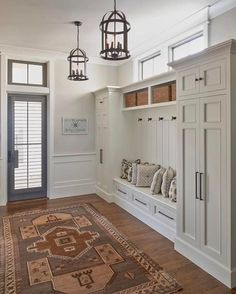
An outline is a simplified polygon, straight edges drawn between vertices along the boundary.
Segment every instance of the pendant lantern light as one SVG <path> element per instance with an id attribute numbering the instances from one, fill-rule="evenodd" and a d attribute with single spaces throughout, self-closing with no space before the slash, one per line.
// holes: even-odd
<path id="1" fill-rule="evenodd" d="M 130 23 L 126 19 L 125 14 L 121 11 L 117 10 L 116 5 L 116 0 L 114 0 L 114 11 L 111 11 L 105 14 L 100 24 L 100 29 L 102 33 L 102 49 L 100 55 L 103 59 L 116 61 L 120 60 L 124 60 L 130 58 L 130 53 L 128 49 L 128 33 L 131 28 Z"/>
<path id="2" fill-rule="evenodd" d="M 79 29 L 82 24 L 82 22 L 78 21 L 74 22 L 74 23 L 77 28 L 77 47 L 76 49 L 72 49 L 68 58 L 69 64 L 69 74 L 68 79 L 74 81 L 84 81 L 88 80 L 87 73 L 87 63 L 89 60 L 84 50 L 80 49 L 79 44 Z"/>

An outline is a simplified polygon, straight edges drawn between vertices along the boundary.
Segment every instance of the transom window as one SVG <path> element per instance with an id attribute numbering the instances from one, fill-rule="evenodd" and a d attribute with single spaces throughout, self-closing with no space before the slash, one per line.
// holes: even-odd
<path id="1" fill-rule="evenodd" d="M 141 60 L 140 64 L 141 68 L 141 78 L 142 80 L 158 74 L 161 72 L 160 67 L 160 63 L 161 53 L 156 53 L 158 54 L 153 55 L 142 60 Z"/>
<path id="2" fill-rule="evenodd" d="M 180 42 L 170 47 L 171 51 L 171 61 L 175 61 L 182 58 L 186 57 L 186 56 L 194 54 L 203 50 L 204 48 L 204 38 L 203 33 L 199 33 L 195 35 L 190 37 L 190 38 L 183 40 Z"/>
<path id="3" fill-rule="evenodd" d="M 8 83 L 11 84 L 19 85 L 40 86 L 47 86 L 47 64 L 45 63 L 32 62 L 24 61 L 12 60 L 8 60 Z"/>

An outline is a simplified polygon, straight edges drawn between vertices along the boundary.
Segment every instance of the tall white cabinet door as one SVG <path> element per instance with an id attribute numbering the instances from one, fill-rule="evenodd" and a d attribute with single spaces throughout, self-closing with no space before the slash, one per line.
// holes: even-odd
<path id="1" fill-rule="evenodd" d="M 199 99 L 194 99 L 192 100 L 180 101 L 178 107 L 178 119 L 179 117 L 178 125 L 178 155 L 179 159 L 178 166 L 178 179 L 177 183 L 178 187 L 177 234 L 179 238 L 197 247 L 200 245 L 199 218 L 199 205 L 197 184 L 196 173 L 199 169 Z"/>
<path id="2" fill-rule="evenodd" d="M 184 70 L 178 73 L 177 81 L 178 93 L 179 96 L 185 96 L 199 93 L 199 67 L 195 67 L 190 69 Z"/>
<path id="3" fill-rule="evenodd" d="M 223 58 L 222 60 L 213 61 L 201 66 L 200 69 L 200 92 L 204 92 L 221 90 L 226 88 L 226 62 Z"/>
<path id="4" fill-rule="evenodd" d="M 97 113 L 96 116 L 96 151 L 97 157 L 96 155 L 97 162 L 96 167 L 96 180 L 97 178 L 96 184 L 101 188 L 102 188 L 103 178 L 104 178 L 103 173 L 103 167 L 101 161 L 101 155 L 102 157 L 101 151 L 103 147 L 103 132 L 102 119 L 102 115 L 101 113 Z"/>
<path id="5" fill-rule="evenodd" d="M 226 244 L 224 244 L 226 239 L 227 226 L 226 222 L 227 218 L 226 210 L 227 204 L 226 200 L 227 190 L 226 192 L 227 183 L 226 178 L 227 174 L 226 165 L 227 161 L 226 134 L 226 97 L 223 96 L 219 97 L 214 96 L 209 98 L 200 99 L 200 161 L 201 181 L 201 199 L 200 203 L 201 237 L 201 246 L 203 251 L 208 255 L 222 262 L 226 259 L 225 252 Z"/>

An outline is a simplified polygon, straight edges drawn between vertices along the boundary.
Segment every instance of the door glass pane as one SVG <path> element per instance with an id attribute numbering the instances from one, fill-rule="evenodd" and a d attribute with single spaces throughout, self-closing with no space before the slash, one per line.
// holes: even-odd
<path id="1" fill-rule="evenodd" d="M 40 143 L 41 145 L 42 137 L 42 106 L 41 102 L 29 102 L 28 105 L 28 143 Z"/>
<path id="2" fill-rule="evenodd" d="M 27 64 L 19 63 L 14 63 L 13 61 L 12 66 L 12 82 L 15 83 L 23 84 L 27 84 Z"/>
<path id="3" fill-rule="evenodd" d="M 15 138 L 14 138 L 16 146 L 18 144 L 26 144 L 27 142 L 27 102 L 25 101 L 16 101 L 14 105 L 14 132 Z"/>
<path id="4" fill-rule="evenodd" d="M 42 155 L 42 148 L 41 144 L 38 144 L 34 145 L 29 145 L 29 149 L 28 151 L 29 157 L 28 176 L 29 181 L 28 182 L 28 188 L 41 187 L 42 185 L 42 165 L 41 161 Z"/>
<path id="5" fill-rule="evenodd" d="M 29 70 L 28 68 L 29 72 L 28 74 L 29 76 L 29 84 L 38 85 L 42 85 L 43 83 L 43 67 L 44 66 L 40 65 L 29 64 Z"/>
<path id="6" fill-rule="evenodd" d="M 18 150 L 18 167 L 14 169 L 14 186 L 15 190 L 40 187 L 42 186 L 42 103 L 35 101 L 14 101 L 14 150 Z"/>
<path id="7" fill-rule="evenodd" d="M 14 171 L 14 189 L 17 190 L 21 189 L 25 189 L 28 187 L 27 174 L 27 145 L 25 144 L 23 145 L 15 145 L 15 150 L 18 150 L 18 168 L 15 168 Z"/>

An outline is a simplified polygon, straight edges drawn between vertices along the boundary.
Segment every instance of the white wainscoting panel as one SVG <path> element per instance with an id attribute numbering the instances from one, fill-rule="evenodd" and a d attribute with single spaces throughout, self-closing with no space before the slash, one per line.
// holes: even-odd
<path id="1" fill-rule="evenodd" d="M 76 196 L 90 194 L 95 193 L 95 177 L 96 153 L 83 153 L 81 154 L 62 154 L 54 155 L 54 174 L 53 193 L 51 198 L 59 198 L 69 196 Z"/>

